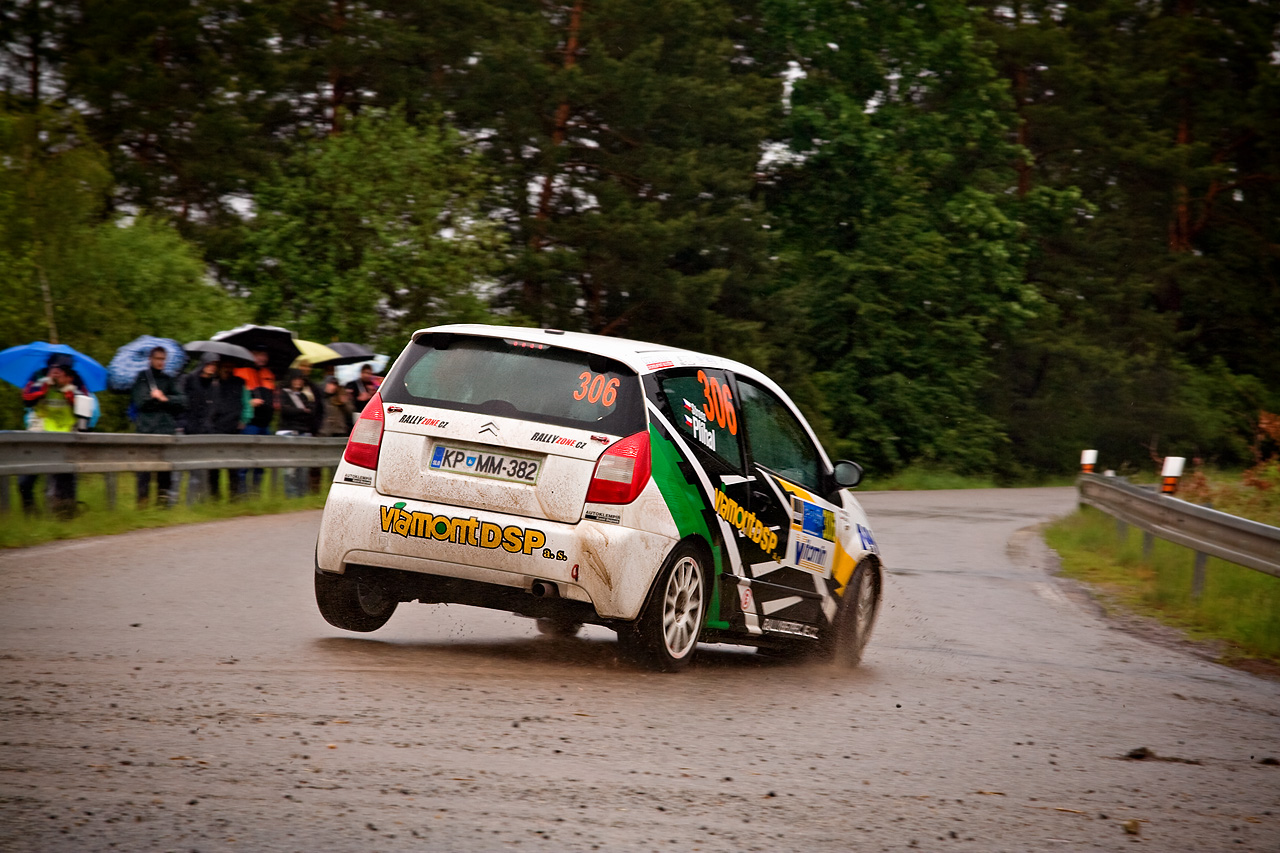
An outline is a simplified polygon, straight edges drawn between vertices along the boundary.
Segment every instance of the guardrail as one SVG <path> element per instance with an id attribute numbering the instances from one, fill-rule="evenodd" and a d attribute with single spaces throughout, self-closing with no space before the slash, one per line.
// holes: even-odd
<path id="1" fill-rule="evenodd" d="M 94 433 L 52 433 L 0 431 L 0 511 L 8 510 L 9 488 L 8 477 L 35 474 L 107 474 L 109 503 L 114 504 L 114 475 L 127 472 L 176 472 L 214 469 L 271 468 L 274 475 L 279 468 L 333 468 L 340 462 L 346 438 L 287 436 L 216 435 L 157 435 Z"/>
<path id="2" fill-rule="evenodd" d="M 1093 506 L 1116 518 L 1119 524 L 1131 524 L 1147 533 L 1146 551 L 1150 549 L 1150 537 L 1156 537 L 1193 549 L 1196 553 L 1192 589 L 1193 595 L 1199 595 L 1203 588 L 1206 555 L 1216 556 L 1224 560 L 1280 577 L 1280 528 L 1274 527 L 1197 505 L 1125 482 L 1117 478 L 1082 473 L 1077 481 L 1080 502 Z"/>

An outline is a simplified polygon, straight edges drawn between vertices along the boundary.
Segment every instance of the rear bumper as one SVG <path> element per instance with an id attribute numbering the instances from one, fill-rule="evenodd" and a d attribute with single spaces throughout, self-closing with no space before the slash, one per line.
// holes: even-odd
<path id="1" fill-rule="evenodd" d="M 638 616 L 652 582 L 675 541 L 669 537 L 622 526 L 585 520 L 567 524 L 442 504 L 401 499 L 379 494 L 373 487 L 333 483 L 327 499 L 317 546 L 317 568 L 341 574 L 348 564 L 381 567 L 529 591 L 536 580 L 555 582 L 563 598 L 589 603 L 601 619 L 631 620 Z"/>

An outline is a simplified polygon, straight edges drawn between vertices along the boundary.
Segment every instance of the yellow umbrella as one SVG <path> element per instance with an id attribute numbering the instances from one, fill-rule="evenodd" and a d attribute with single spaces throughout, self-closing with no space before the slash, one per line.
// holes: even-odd
<path id="1" fill-rule="evenodd" d="M 327 360 L 341 358 L 340 354 L 326 345 L 301 339 L 294 339 L 293 342 L 301 353 L 290 366 L 297 367 L 303 362 L 313 365 Z"/>

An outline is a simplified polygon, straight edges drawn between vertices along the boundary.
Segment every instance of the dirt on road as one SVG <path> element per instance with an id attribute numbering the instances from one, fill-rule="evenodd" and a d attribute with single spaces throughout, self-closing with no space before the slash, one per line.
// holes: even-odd
<path id="1" fill-rule="evenodd" d="M 1051 556 L 1029 528 L 1075 507 L 1074 489 L 861 494 L 888 565 L 884 610 L 862 667 L 851 672 L 781 661 L 733 647 L 705 646 L 689 672 L 661 676 L 621 663 L 611 632 L 590 627 L 574 640 L 544 639 L 527 619 L 465 607 L 403 604 L 386 628 L 369 635 L 344 634 L 320 619 L 312 595 L 312 552 L 320 513 L 236 520 L 0 552 L 0 682 L 0 851 L 750 850 L 1047 850 L 1280 851 L 1280 685 L 1114 629 L 1090 606 L 1072 599 L 1050 573 Z"/>

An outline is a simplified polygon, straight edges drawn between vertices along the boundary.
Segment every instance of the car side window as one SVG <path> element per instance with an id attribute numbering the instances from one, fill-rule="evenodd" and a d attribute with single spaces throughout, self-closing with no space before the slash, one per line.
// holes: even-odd
<path id="1" fill-rule="evenodd" d="M 662 376 L 659 385 L 677 429 L 695 444 L 709 451 L 736 470 L 742 470 L 742 462 L 738 408 L 724 370 L 698 369 L 686 371 L 671 371 Z"/>
<path id="2" fill-rule="evenodd" d="M 817 493 L 823 491 L 822 480 L 823 465 L 821 456 L 802 425 L 788 407 L 770 391 L 739 376 L 737 383 L 740 398 L 739 402 L 746 428 L 747 445 L 753 461 L 771 470 L 789 481 Z"/>

